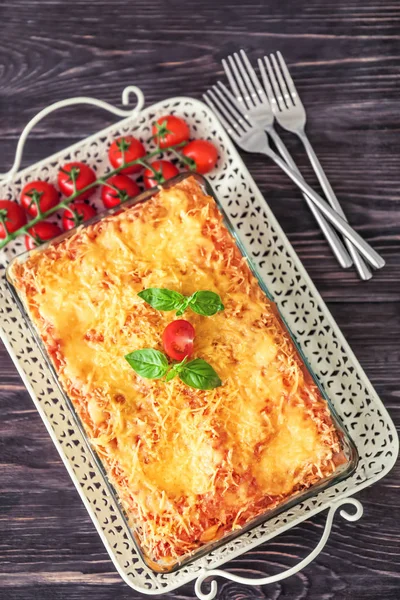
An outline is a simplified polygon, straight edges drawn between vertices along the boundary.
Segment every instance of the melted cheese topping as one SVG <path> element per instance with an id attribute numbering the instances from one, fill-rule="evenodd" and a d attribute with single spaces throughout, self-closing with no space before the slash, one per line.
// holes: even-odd
<path id="1" fill-rule="evenodd" d="M 339 441 L 326 405 L 300 359 L 271 302 L 266 297 L 224 225 L 213 199 L 203 194 L 195 180 L 188 179 L 142 203 L 78 231 L 62 243 L 32 255 L 25 264 L 14 266 L 15 285 L 24 296 L 27 308 L 46 345 L 63 386 L 78 411 L 93 446 L 101 458 L 147 557 L 159 565 L 171 564 L 205 543 L 243 526 L 299 490 L 303 490 L 334 471 L 341 458 Z M 128 365 L 123 355 L 145 346 L 162 350 L 162 332 L 176 314 L 154 310 L 139 297 L 137 292 L 150 287 L 166 287 L 188 295 L 198 290 L 213 290 L 220 295 L 226 309 L 212 317 L 203 317 L 187 311 L 184 316 L 196 329 L 194 355 L 206 359 L 219 374 L 224 385 L 211 391 L 193 390 L 175 378 L 172 382 L 142 379 Z"/>

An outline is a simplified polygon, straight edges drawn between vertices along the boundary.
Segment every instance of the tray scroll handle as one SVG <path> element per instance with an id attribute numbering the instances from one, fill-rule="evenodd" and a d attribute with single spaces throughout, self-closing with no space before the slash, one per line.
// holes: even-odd
<path id="1" fill-rule="evenodd" d="M 52 112 L 65 107 L 78 104 L 88 104 L 96 106 L 121 117 L 133 117 L 137 115 L 143 107 L 144 103 L 144 96 L 142 92 L 138 87 L 132 85 L 127 87 L 123 90 L 122 97 L 122 104 L 128 107 L 130 100 L 130 94 L 136 94 L 136 107 L 128 109 L 121 109 L 112 105 L 107 102 L 86 96 L 70 98 L 54 103 L 43 109 L 28 122 L 21 134 L 17 146 L 13 165 L 9 171 L 5 173 L 0 173 L 0 181 L 10 179 L 17 173 L 21 163 L 23 150 L 27 137 L 34 126 L 46 116 Z"/>
<path id="2" fill-rule="evenodd" d="M 332 527 L 334 515 L 339 508 L 346 504 L 351 504 L 357 509 L 352 515 L 342 508 L 340 515 L 348 521 L 356 521 L 361 518 L 363 511 L 362 504 L 357 500 L 353 498 L 342 498 L 336 502 L 332 503 L 328 512 L 323 534 L 320 541 L 314 550 L 305 558 L 296 565 L 285 571 L 276 575 L 260 578 L 249 578 L 243 577 L 218 569 L 209 570 L 205 569 L 201 572 L 196 581 L 195 588 L 196 597 L 200 600 L 213 600 L 217 594 L 217 583 L 213 578 L 210 583 L 210 591 L 207 593 L 203 592 L 201 588 L 205 580 L 210 577 L 214 578 L 218 576 L 244 585 L 257 586 L 274 583 L 287 578 L 301 570 L 316 558 L 323 549 L 328 540 Z"/>

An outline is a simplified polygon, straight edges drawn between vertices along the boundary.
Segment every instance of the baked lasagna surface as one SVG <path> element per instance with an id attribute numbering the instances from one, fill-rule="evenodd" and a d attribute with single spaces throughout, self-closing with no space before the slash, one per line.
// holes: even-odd
<path id="1" fill-rule="evenodd" d="M 118 495 L 146 556 L 156 563 L 171 564 L 205 543 L 244 526 L 248 521 L 272 508 L 297 491 L 303 490 L 334 472 L 344 455 L 326 404 L 298 356 L 273 304 L 267 299 L 223 223 L 213 199 L 205 195 L 192 177 L 146 201 L 76 232 L 72 237 L 33 255 L 23 264 L 14 266 L 13 277 L 57 371 L 60 382 L 73 403 Z M 192 389 L 176 378 L 169 382 L 141 378 L 129 366 L 123 355 L 144 347 L 162 350 L 162 332 L 176 316 L 174 312 L 158 312 L 138 297 L 138 292 L 149 287 L 164 287 L 189 295 L 198 290 L 213 290 L 221 296 L 225 310 L 209 318 L 187 311 L 184 316 L 196 329 L 194 356 L 203 358 L 213 366 L 224 384 L 210 391 Z"/>

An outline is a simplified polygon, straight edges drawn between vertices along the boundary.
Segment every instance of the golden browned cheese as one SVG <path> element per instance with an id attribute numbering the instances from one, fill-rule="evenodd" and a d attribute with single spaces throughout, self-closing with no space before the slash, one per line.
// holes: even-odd
<path id="1" fill-rule="evenodd" d="M 173 562 L 207 542 L 239 528 L 292 495 L 334 472 L 342 457 L 340 443 L 326 405 L 300 359 L 271 302 L 265 296 L 225 226 L 213 199 L 205 195 L 192 177 L 142 203 L 76 232 L 72 237 L 41 252 L 34 253 L 25 264 L 15 266 L 13 276 L 35 324 L 46 345 L 62 385 L 76 407 L 91 442 L 101 458 L 144 551 L 151 561 Z M 195 327 L 194 357 L 202 357 L 214 367 L 224 384 L 210 392 L 192 389 L 176 378 L 172 381 L 142 379 L 130 367 L 123 356 L 134 350 L 146 347 L 162 350 L 162 334 L 166 325 L 176 318 L 175 312 L 158 312 L 138 297 L 138 292 L 149 287 L 170 288 L 188 296 L 198 290 L 213 290 L 220 295 L 226 310 L 207 318 L 188 311 L 183 315 Z"/>

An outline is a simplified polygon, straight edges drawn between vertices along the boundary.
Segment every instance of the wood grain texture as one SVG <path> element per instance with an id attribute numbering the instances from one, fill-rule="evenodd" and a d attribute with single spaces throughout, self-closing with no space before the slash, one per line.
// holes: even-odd
<path id="1" fill-rule="evenodd" d="M 232 1 L 198 0 L 195 5 L 181 0 L 108 1 L 4 0 L 0 5 L 2 40 L 0 51 L 0 171 L 10 168 L 18 135 L 28 119 L 46 105 L 69 96 L 94 95 L 115 104 L 126 84 L 137 84 L 144 90 L 148 104 L 180 93 L 198 98 L 222 73 L 220 59 L 243 46 L 252 58 L 280 49 L 287 59 L 307 109 L 310 139 L 351 222 L 384 256 L 388 265 L 368 283 L 359 282 L 354 272 L 340 270 L 297 190 L 274 165 L 259 157 L 245 155 L 244 159 L 395 422 L 400 425 L 400 393 L 398 368 L 400 357 L 400 181 L 399 162 L 400 4 L 392 0 L 310 0 Z M 0 348 L 0 600 L 133 600 L 143 597 L 126 586 L 117 574 L 4 347 Z M 400 468 L 399 463 L 383 481 L 359 494 L 366 511 L 360 522 L 342 524 L 337 516 L 329 543 L 318 559 L 297 576 L 269 587 L 249 589 L 233 583 L 220 583 L 219 600 L 400 600 Z M 275 573 L 296 563 L 318 543 L 326 518 L 321 514 L 228 565 L 233 572 L 254 576 Z M 34 131 L 24 155 L 25 166 L 111 123 L 102 110 L 68 109 L 42 122 Z M 310 184 L 317 181 L 297 140 L 284 132 L 283 136 Z M 194 599 L 192 584 L 166 596 L 175 600 Z"/>

